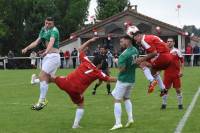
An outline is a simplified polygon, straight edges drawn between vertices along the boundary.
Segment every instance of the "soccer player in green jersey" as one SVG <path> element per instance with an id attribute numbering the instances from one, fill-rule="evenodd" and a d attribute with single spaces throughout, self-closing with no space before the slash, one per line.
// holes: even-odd
<path id="1" fill-rule="evenodd" d="M 29 50 L 35 47 L 41 43 L 43 43 L 46 47 L 45 51 L 41 54 L 42 58 L 43 56 L 42 65 L 41 71 L 39 75 L 39 79 L 36 79 L 35 75 L 32 75 L 32 76 L 31 84 L 38 83 L 40 84 L 40 94 L 38 102 L 34 105 L 32 107 L 33 110 L 39 110 L 43 108 L 47 105 L 46 95 L 48 90 L 48 87 L 50 76 L 54 76 L 57 69 L 60 65 L 60 57 L 58 47 L 59 49 L 59 33 L 58 29 L 54 26 L 54 21 L 52 17 L 47 17 L 45 20 L 45 24 L 40 31 L 39 36 L 36 40 L 29 45 L 23 49 L 22 48 L 22 53 L 24 54 Z"/>
<path id="2" fill-rule="evenodd" d="M 135 61 L 138 55 L 139 54 L 137 50 L 132 44 L 132 39 L 127 35 L 126 35 L 120 39 L 120 46 L 126 49 L 121 54 L 119 57 L 118 62 L 119 71 L 118 78 L 115 88 L 112 92 L 112 96 L 113 96 L 115 101 L 114 106 L 114 114 L 116 122 L 115 125 L 109 130 L 115 130 L 121 128 L 122 128 L 121 119 L 121 113 L 122 111 L 121 106 L 121 102 L 124 101 L 125 107 L 128 117 L 128 121 L 125 127 L 130 127 L 133 122 L 134 122 L 133 118 L 132 109 L 132 104 L 130 98 L 131 93 L 133 86 L 135 82 L 135 72 L 136 66 Z"/>

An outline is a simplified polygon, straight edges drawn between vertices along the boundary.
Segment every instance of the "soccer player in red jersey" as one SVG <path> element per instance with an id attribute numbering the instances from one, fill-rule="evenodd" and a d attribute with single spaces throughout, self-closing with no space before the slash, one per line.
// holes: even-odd
<path id="1" fill-rule="evenodd" d="M 180 51 L 176 48 L 174 46 L 175 43 L 173 38 L 168 38 L 167 42 L 168 46 L 170 49 L 170 53 L 173 58 L 173 62 L 170 65 L 164 72 L 164 84 L 167 90 L 171 88 L 172 84 L 174 89 L 175 87 L 178 101 L 178 107 L 179 109 L 183 109 L 182 100 L 183 99 L 181 91 L 181 81 L 180 79 L 183 75 L 182 71 L 183 71 L 184 62 L 183 57 Z M 162 104 L 161 109 L 166 109 L 167 101 L 167 93 L 162 96 Z"/>
<path id="2" fill-rule="evenodd" d="M 64 91 L 69 95 L 71 99 L 78 107 L 76 111 L 75 119 L 72 128 L 78 128 L 80 127 L 79 124 L 84 112 L 84 108 L 83 110 L 84 104 L 84 98 L 83 94 L 84 92 L 87 88 L 94 80 L 99 79 L 105 81 L 116 82 L 116 78 L 114 77 L 110 77 L 103 73 L 100 69 L 102 65 L 103 59 L 101 56 L 95 56 L 95 57 L 92 62 L 88 59 L 84 52 L 85 48 L 90 44 L 99 38 L 97 37 L 93 37 L 95 38 L 90 39 L 80 46 L 79 51 L 80 66 L 77 68 L 72 72 L 65 77 L 61 76 L 57 76 L 51 77 L 51 82 L 54 82 L 60 89 Z"/>
<path id="3" fill-rule="evenodd" d="M 172 60 L 171 56 L 169 52 L 169 48 L 168 48 L 166 43 L 157 36 L 153 35 L 146 35 L 141 32 L 136 26 L 130 26 L 132 27 L 128 28 L 127 32 L 132 32 L 130 33 L 136 42 L 139 46 L 143 47 L 147 54 L 146 56 L 138 58 L 136 62 L 142 69 L 146 77 L 150 82 L 148 93 L 154 92 L 153 91 L 154 89 L 157 84 L 158 84 L 161 89 L 161 97 L 166 91 L 166 90 L 161 78 L 159 74 L 159 71 L 164 70 L 169 66 Z"/>

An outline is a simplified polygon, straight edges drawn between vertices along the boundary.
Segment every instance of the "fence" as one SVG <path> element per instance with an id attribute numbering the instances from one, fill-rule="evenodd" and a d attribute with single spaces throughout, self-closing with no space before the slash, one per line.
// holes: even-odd
<path id="1" fill-rule="evenodd" d="M 31 63 L 31 58 L 32 60 L 34 58 L 28 57 L 15 57 L 11 58 L 5 57 L 0 57 L 0 68 L 3 69 L 28 69 L 32 68 Z M 200 66 L 200 54 L 183 54 L 185 62 L 185 66 Z M 65 57 L 61 57 L 62 59 L 63 64 L 63 68 L 71 68 L 73 66 L 72 59 L 74 57 L 71 57 L 68 61 L 63 58 Z M 42 60 L 42 58 L 41 57 L 37 57 L 35 58 L 36 60 L 36 68 L 41 68 Z M 77 56 L 76 59 L 76 65 L 79 65 L 79 61 Z M 110 67 L 114 66 L 114 58 L 112 62 L 112 63 Z M 90 60 L 91 58 L 92 60 L 93 56 L 88 56 Z"/>

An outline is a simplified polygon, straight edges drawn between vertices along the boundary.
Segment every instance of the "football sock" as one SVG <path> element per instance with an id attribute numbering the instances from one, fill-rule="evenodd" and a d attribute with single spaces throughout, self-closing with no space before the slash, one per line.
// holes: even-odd
<path id="1" fill-rule="evenodd" d="M 122 112 L 121 107 L 121 103 L 115 103 L 114 106 L 114 112 L 116 123 L 116 125 L 121 124 L 121 114 Z"/>
<path id="2" fill-rule="evenodd" d="M 111 91 L 110 92 L 111 85 L 109 84 L 107 84 L 107 92 L 110 93 Z"/>
<path id="3" fill-rule="evenodd" d="M 165 89 L 165 85 L 164 85 L 162 80 L 160 76 L 160 74 L 156 74 L 155 77 L 155 78 L 158 82 L 159 87 L 162 91 L 163 90 Z"/>
<path id="4" fill-rule="evenodd" d="M 166 94 L 162 96 L 162 104 L 165 105 L 167 104 L 167 96 L 169 95 Z"/>
<path id="5" fill-rule="evenodd" d="M 79 107 L 76 111 L 74 123 L 74 125 L 79 125 L 79 123 L 84 113 L 84 109 L 80 108 Z"/>
<path id="6" fill-rule="evenodd" d="M 154 78 L 151 73 L 150 69 L 148 67 L 144 67 L 143 70 L 145 76 L 151 83 L 154 79 Z"/>
<path id="7" fill-rule="evenodd" d="M 183 97 L 181 92 L 180 94 L 177 94 L 178 104 L 178 105 L 182 105 L 182 101 Z"/>
<path id="8" fill-rule="evenodd" d="M 134 120 L 133 119 L 132 108 L 132 104 L 129 98 L 128 100 L 126 100 L 124 101 L 125 105 L 125 107 L 128 117 L 128 121 Z"/>
<path id="9" fill-rule="evenodd" d="M 96 83 L 94 89 L 92 90 L 96 91 L 96 89 L 101 85 Z"/>
<path id="10" fill-rule="evenodd" d="M 45 81 L 41 81 L 40 84 L 40 95 L 39 99 L 40 101 L 45 99 L 46 97 L 46 96 L 48 89 L 48 83 Z"/>
<path id="11" fill-rule="evenodd" d="M 40 83 L 40 80 L 38 78 L 33 81 L 35 83 Z"/>

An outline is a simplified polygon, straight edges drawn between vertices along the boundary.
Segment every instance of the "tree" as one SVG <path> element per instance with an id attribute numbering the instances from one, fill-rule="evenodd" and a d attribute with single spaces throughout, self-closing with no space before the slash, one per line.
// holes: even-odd
<path id="1" fill-rule="evenodd" d="M 61 37 L 64 38 L 68 38 L 71 33 L 79 29 L 83 26 L 85 21 L 88 14 L 88 9 L 90 1 L 91 0 L 68 0 L 62 1 L 64 0 L 58 0 L 62 2 L 57 2 L 57 4 L 60 14 L 59 12 L 60 21 L 60 25 L 61 32 L 63 32 L 66 34 L 62 34 Z M 66 7 L 68 8 L 65 8 Z"/>
<path id="2" fill-rule="evenodd" d="M 200 27 L 198 30 L 198 27 L 197 29 L 195 25 L 191 25 L 187 26 L 186 25 L 183 27 L 183 31 L 184 30 L 190 33 L 194 33 L 194 35 L 200 36 Z"/>
<path id="3" fill-rule="evenodd" d="M 101 20 L 107 18 L 116 14 L 124 10 L 124 9 L 128 4 L 128 0 L 97 0 L 97 4 L 98 4 L 96 12 L 96 18 Z"/>
<path id="4" fill-rule="evenodd" d="M 21 54 L 21 49 L 36 39 L 41 28 L 44 24 L 44 19 L 48 16 L 54 16 L 56 25 L 60 31 L 61 36 L 60 40 L 62 40 L 69 36 L 71 32 L 80 29 L 80 26 L 83 25 L 85 19 L 87 15 L 87 11 L 90 0 L 34 0 L 0 0 L 0 55 L 6 55 L 9 50 L 13 50 L 16 53 Z"/>

